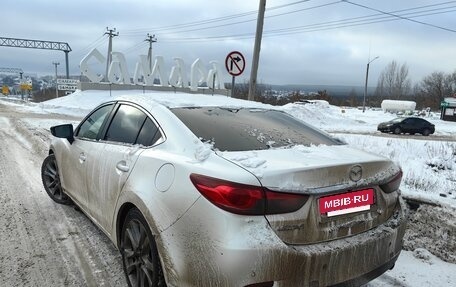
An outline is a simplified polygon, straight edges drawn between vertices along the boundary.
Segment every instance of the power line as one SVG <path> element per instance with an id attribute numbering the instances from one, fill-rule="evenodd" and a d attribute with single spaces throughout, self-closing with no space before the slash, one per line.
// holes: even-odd
<path id="1" fill-rule="evenodd" d="M 456 1 L 450 1 L 387 12 L 372 8 L 352 2 L 344 0 L 340 0 L 324 4 L 294 10 L 266 16 L 264 18 L 272 18 L 333 5 L 344 2 L 378 12 L 374 14 L 344 19 L 291 27 L 282 28 L 265 31 L 263 37 L 274 37 L 312 32 L 323 31 L 343 28 L 360 26 L 400 20 L 406 20 L 443 29 L 452 32 L 456 31 L 431 24 L 411 19 L 412 18 L 455 12 L 456 6 L 442 7 L 437 7 L 450 4 Z M 244 17 L 258 11 L 252 11 L 205 20 L 167 26 L 164 28 L 171 29 L 188 29 L 180 31 L 180 33 L 194 31 L 205 30 L 234 25 L 254 21 L 257 19 L 252 19 L 199 28 L 189 29 L 186 27 L 193 27 Z M 252 39 L 254 36 L 254 32 L 228 35 L 178 38 L 163 38 L 161 42 L 168 43 L 186 43 L 206 41 L 224 41 L 228 39 Z M 105 33 L 83 49 L 88 49 L 92 46 L 98 47 L 106 41 Z M 298 4 L 311 1 L 298 1 L 265 9 L 271 11 Z M 143 41 L 125 50 L 125 54 L 144 48 L 146 43 Z M 176 34 L 179 32 L 174 32 L 166 34 Z"/>
<path id="2" fill-rule="evenodd" d="M 454 30 L 436 25 L 420 21 L 415 20 L 405 17 L 391 13 L 387 12 L 377 9 L 363 5 L 346 0 L 342 0 L 342 1 L 352 5 L 358 6 L 366 9 L 382 13 L 383 14 L 389 15 L 392 16 L 405 20 L 424 25 L 428 26 L 447 31 L 456 33 L 456 30 Z"/>
<path id="3" fill-rule="evenodd" d="M 400 20 L 402 19 L 392 15 L 382 16 L 384 13 L 381 13 L 339 20 L 323 22 L 319 23 L 300 26 L 290 27 L 265 31 L 263 37 L 279 36 L 286 35 L 327 30 L 364 25 Z M 411 18 L 454 12 L 455 10 L 449 8 L 455 8 L 456 6 L 437 8 L 419 11 L 404 13 L 403 12 L 421 9 L 428 7 L 433 7 L 449 3 L 456 2 L 456 1 L 451 1 L 443 3 L 428 5 L 417 7 L 394 11 L 389 13 L 398 13 L 402 12 L 402 17 L 407 16 Z M 243 34 L 238 34 L 218 36 L 196 37 L 174 39 L 163 39 L 162 42 L 197 42 L 209 40 L 214 41 L 222 41 L 228 39 L 246 39 L 253 38 L 253 33 L 241 33 Z"/>
<path id="4" fill-rule="evenodd" d="M 184 23 L 166 26 L 150 28 L 145 28 L 129 30 L 125 30 L 125 33 L 128 34 L 142 33 L 148 30 L 152 30 L 162 32 L 168 30 L 172 30 L 180 28 L 185 28 L 203 25 L 218 22 L 234 19 L 257 14 L 257 10 L 253 10 L 255 11 L 251 11 L 235 14 L 214 18 L 203 20 Z M 286 4 L 266 8 L 266 12 L 267 12 L 287 7 L 303 3 L 313 1 L 311 0 L 301 0 L 303 1 L 298 1 Z M 252 21 L 256 21 L 256 17 L 255 19 Z"/>
<path id="5" fill-rule="evenodd" d="M 376 14 L 345 19 L 314 24 L 299 26 L 285 28 L 273 30 L 268 31 L 271 32 L 276 32 L 285 31 L 298 30 L 304 28 L 312 28 L 322 26 L 329 27 L 334 25 L 364 23 L 369 24 L 375 22 L 367 22 L 370 21 L 376 21 L 375 23 L 379 23 L 376 20 L 385 20 L 384 23 L 393 19 L 397 20 L 401 20 L 396 17 L 387 15 L 386 17 L 381 13 Z M 419 17 L 432 15 L 444 13 L 454 12 L 456 10 L 448 10 L 451 8 L 456 8 L 456 6 L 449 6 L 451 7 L 429 9 L 420 11 L 404 13 L 400 16 L 404 17 L 407 16 L 415 17 Z M 415 10 L 418 8 L 411 8 L 398 11 L 394 11 L 394 13 Z M 432 14 L 428 12 L 436 12 Z M 441 11 L 437 12 L 434 11 Z"/>
<path id="6" fill-rule="evenodd" d="M 213 26 L 183 30 L 176 31 L 174 32 L 169 32 L 165 34 L 177 34 L 187 32 L 191 32 L 205 30 L 218 28 L 235 25 L 240 24 L 257 21 L 257 20 L 258 19 L 254 18 L 252 19 L 222 24 Z M 273 15 L 267 16 L 264 17 L 266 18 L 271 18 L 280 16 L 287 15 L 294 13 L 310 10 L 324 7 L 340 3 L 342 2 L 341 0 L 329 3 L 310 7 L 305 8 L 291 11 Z"/>
<path id="7" fill-rule="evenodd" d="M 104 34 L 103 34 L 95 40 L 82 48 L 79 49 L 73 53 L 73 57 L 75 55 L 81 55 L 86 53 L 92 49 L 95 48 L 97 48 L 106 42 L 107 38 Z"/>
<path id="8" fill-rule="evenodd" d="M 139 42 L 132 46 L 128 48 L 123 51 L 125 53 L 123 54 L 128 54 L 132 52 L 140 49 L 144 47 L 146 47 L 147 44 L 143 41 L 141 42 Z"/>

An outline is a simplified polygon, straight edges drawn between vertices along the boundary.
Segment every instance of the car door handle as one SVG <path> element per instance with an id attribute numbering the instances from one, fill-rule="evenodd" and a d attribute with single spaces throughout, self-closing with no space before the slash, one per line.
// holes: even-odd
<path id="1" fill-rule="evenodd" d="M 85 162 L 87 158 L 85 154 L 83 153 L 82 152 L 79 156 L 80 163 L 81 163 Z"/>
<path id="2" fill-rule="evenodd" d="M 127 172 L 129 171 L 129 167 L 125 161 L 122 161 L 118 162 L 116 166 L 117 168 L 118 169 L 123 172 Z"/>

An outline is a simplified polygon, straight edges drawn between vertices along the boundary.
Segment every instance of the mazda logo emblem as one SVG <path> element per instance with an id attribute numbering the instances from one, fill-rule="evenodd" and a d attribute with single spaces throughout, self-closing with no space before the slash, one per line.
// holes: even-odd
<path id="1" fill-rule="evenodd" d="M 360 165 L 356 165 L 352 167 L 349 172 L 349 176 L 350 180 L 355 181 L 353 182 L 358 182 L 362 177 L 362 167 Z"/>

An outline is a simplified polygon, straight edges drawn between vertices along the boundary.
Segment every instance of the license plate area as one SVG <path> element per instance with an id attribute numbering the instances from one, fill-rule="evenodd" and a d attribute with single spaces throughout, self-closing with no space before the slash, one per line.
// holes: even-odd
<path id="1" fill-rule="evenodd" d="M 323 215 L 329 217 L 359 212 L 363 211 L 370 210 L 371 206 L 375 203 L 374 192 L 374 188 L 364 189 L 345 193 L 322 197 L 318 200 L 320 215 Z"/>

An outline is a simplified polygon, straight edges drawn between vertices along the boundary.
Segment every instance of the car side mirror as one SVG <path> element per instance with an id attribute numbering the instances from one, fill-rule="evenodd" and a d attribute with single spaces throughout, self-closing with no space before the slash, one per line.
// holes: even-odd
<path id="1" fill-rule="evenodd" d="M 61 138 L 66 138 L 70 143 L 71 145 L 74 141 L 74 135 L 73 128 L 72 124 L 64 124 L 62 125 L 54 126 L 50 128 L 51 134 L 56 137 Z"/>

